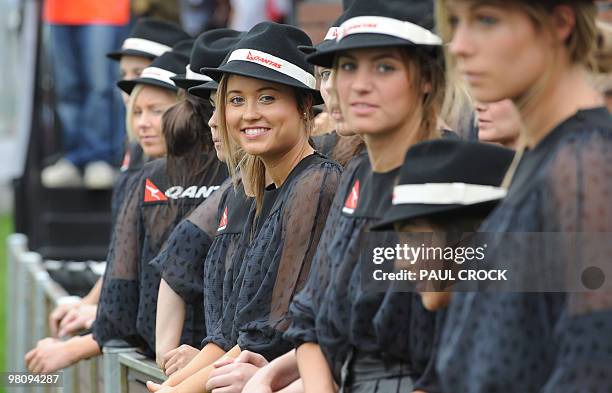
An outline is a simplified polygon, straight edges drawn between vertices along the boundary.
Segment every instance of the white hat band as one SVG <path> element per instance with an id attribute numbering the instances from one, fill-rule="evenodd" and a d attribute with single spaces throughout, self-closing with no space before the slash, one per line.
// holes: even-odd
<path id="1" fill-rule="evenodd" d="M 424 184 L 407 184 L 394 187 L 393 200 L 393 205 L 410 204 L 418 204 L 443 205 L 452 204 L 469 205 L 502 199 L 506 194 L 505 188 L 483 185 L 460 183 L 426 183 Z"/>
<path id="2" fill-rule="evenodd" d="M 228 60 L 227 63 L 238 60 L 242 61 L 246 61 L 261 65 L 268 68 L 288 76 L 298 81 L 312 89 L 316 89 L 316 80 L 314 76 L 296 65 L 285 60 L 264 52 L 251 49 L 238 49 L 233 51 Z"/>
<path id="3" fill-rule="evenodd" d="M 337 40 L 339 41 L 349 35 L 367 33 L 380 34 L 392 36 L 404 39 L 418 45 L 442 45 L 442 39 L 438 36 L 430 31 L 418 25 L 405 21 L 386 17 L 372 16 L 360 16 L 345 21 L 340 27 Z"/>
<path id="4" fill-rule="evenodd" d="M 172 50 L 169 46 L 152 41 L 144 39 L 138 38 L 128 38 L 123 42 L 122 49 L 125 50 L 135 50 L 143 52 L 148 53 L 155 56 L 159 56 L 166 52 Z"/>
<path id="5" fill-rule="evenodd" d="M 170 71 L 155 67 L 148 67 L 143 70 L 139 78 L 145 78 L 154 79 L 171 85 L 176 86 L 174 82 L 171 78 L 176 76 L 176 74 Z"/>
<path id="6" fill-rule="evenodd" d="M 212 78 L 211 78 L 206 75 L 192 71 L 189 63 L 186 67 L 186 71 L 185 78 L 187 79 L 194 80 L 198 80 L 207 82 L 208 81 L 212 81 Z"/>

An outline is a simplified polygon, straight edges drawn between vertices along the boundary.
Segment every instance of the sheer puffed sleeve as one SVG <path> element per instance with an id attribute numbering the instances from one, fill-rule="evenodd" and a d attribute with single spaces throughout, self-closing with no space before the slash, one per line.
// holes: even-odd
<path id="1" fill-rule="evenodd" d="M 291 323 L 285 334 L 285 339 L 290 340 L 296 347 L 306 342 L 318 342 L 315 323 L 315 319 L 321 303 L 325 298 L 325 293 L 329 284 L 332 280 L 333 267 L 330 261 L 329 253 L 334 235 L 337 231 L 337 218 L 341 213 L 344 202 L 344 193 L 340 190 L 345 190 L 352 184 L 353 174 L 362 158 L 355 158 L 348 163 L 339 182 L 338 191 L 335 196 L 319 244 L 306 285 L 294 298 L 289 309 Z"/>
<path id="2" fill-rule="evenodd" d="M 316 252 L 337 187 L 341 172 L 340 166 L 332 161 L 322 160 L 304 169 L 295 179 L 277 203 L 280 208 L 273 210 L 262 226 L 256 240 L 245 255 L 245 271 L 238 301 L 236 323 L 239 332 L 238 341 L 239 347 L 260 353 L 269 359 L 274 358 L 290 350 L 292 345 L 282 337 L 289 324 L 288 311 L 289 305 L 294 296 L 304 285 L 309 273 L 312 260 Z"/>

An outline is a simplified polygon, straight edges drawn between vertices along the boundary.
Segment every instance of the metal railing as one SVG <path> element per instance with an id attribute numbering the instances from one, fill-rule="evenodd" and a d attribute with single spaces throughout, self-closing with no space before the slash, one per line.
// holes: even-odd
<path id="1" fill-rule="evenodd" d="M 27 372 L 23 358 L 27 352 L 36 346 L 38 340 L 49 336 L 48 315 L 57 305 L 76 300 L 54 281 L 46 270 L 41 255 L 28 250 L 27 237 L 20 234 L 14 234 L 7 237 L 8 263 L 8 275 L 7 280 L 8 288 L 7 305 L 8 325 L 6 341 L 7 345 L 7 371 L 16 372 Z M 83 361 L 63 371 L 63 388 L 19 387 L 12 389 L 11 393 L 63 392 L 68 393 L 146 393 L 145 381 L 150 380 L 160 382 L 164 380 L 165 376 L 153 361 L 138 353 L 135 348 L 127 347 L 119 342 L 103 349 L 103 356 Z"/>

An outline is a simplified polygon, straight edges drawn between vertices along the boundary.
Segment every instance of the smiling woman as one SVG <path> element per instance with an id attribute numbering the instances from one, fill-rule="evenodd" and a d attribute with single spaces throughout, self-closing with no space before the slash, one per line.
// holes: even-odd
<path id="1" fill-rule="evenodd" d="M 293 295 L 304 285 L 342 169 L 338 164 L 315 152 L 309 141 L 313 103 L 321 101 L 311 69 L 298 45 L 312 45 L 306 33 L 292 26 L 264 22 L 255 26 L 239 41 L 225 64 L 216 69 L 206 70 L 208 75 L 220 82 L 217 97 L 218 129 L 230 171 L 239 164 L 245 191 L 255 195 L 256 207 L 250 210 L 245 231 L 242 235 L 244 244 L 239 260 L 234 261 L 233 272 L 229 272 L 234 287 L 224 303 L 221 320 L 207 334 L 202 351 L 185 367 L 173 374 L 163 385 L 175 387 L 162 392 L 239 391 L 258 368 L 232 363 L 212 369 L 210 364 L 226 353 L 233 357 L 243 350 L 255 351 L 270 360 L 290 351 L 291 343 L 282 337 L 288 325 L 287 310 Z M 236 153 L 240 147 L 247 157 L 238 162 Z M 150 391 L 155 391 L 160 387 L 149 384 Z M 227 225 L 227 218 L 223 222 L 222 231 Z"/>

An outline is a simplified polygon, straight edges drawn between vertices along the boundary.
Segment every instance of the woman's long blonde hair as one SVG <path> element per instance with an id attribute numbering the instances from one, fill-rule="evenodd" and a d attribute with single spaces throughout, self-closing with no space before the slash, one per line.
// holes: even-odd
<path id="1" fill-rule="evenodd" d="M 266 170 L 263 162 L 260 157 L 245 153 L 238 144 L 234 141 L 230 135 L 227 124 L 227 119 L 225 114 L 226 108 L 226 99 L 228 82 L 230 75 L 225 74 L 219 83 L 216 98 L 216 104 L 218 120 L 218 132 L 220 133 L 222 144 L 227 156 L 227 165 L 235 186 L 241 178 L 246 194 L 256 198 L 256 211 L 258 215 L 261 210 L 266 183 Z M 313 122 L 314 114 L 312 106 L 313 101 L 311 94 L 298 89 L 294 89 L 297 105 L 298 113 L 302 114 L 302 118 L 307 138 L 310 139 L 310 135 L 313 127 Z M 236 176 L 239 169 L 240 171 L 240 177 Z"/>

